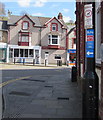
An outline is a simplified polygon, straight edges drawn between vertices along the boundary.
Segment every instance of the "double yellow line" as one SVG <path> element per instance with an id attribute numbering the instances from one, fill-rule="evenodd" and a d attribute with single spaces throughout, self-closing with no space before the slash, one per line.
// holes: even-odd
<path id="1" fill-rule="evenodd" d="M 0 88 L 1 88 L 6 85 L 19 80 L 30 78 L 32 76 L 27 76 L 25 77 L 20 77 L 20 78 L 7 81 L 0 84 Z"/>

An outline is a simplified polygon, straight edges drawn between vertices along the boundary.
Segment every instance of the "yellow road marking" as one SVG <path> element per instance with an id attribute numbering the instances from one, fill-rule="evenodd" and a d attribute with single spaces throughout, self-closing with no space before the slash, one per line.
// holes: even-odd
<path id="1" fill-rule="evenodd" d="M 0 84 L 0 88 L 1 88 L 6 85 L 16 81 L 18 80 L 27 79 L 25 78 L 30 78 L 32 76 L 28 76 L 26 77 L 22 77 L 20 78 L 7 81 Z"/>

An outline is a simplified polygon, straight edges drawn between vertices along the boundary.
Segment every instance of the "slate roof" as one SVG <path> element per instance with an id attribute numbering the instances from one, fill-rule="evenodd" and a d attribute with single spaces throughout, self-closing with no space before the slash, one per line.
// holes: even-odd
<path id="1" fill-rule="evenodd" d="M 40 26 L 41 27 L 45 26 L 45 23 L 49 21 L 51 18 L 49 17 L 40 17 L 34 16 L 24 15 L 27 16 L 29 18 L 30 18 L 31 21 L 35 23 L 35 26 Z M 8 25 L 15 25 L 16 22 L 20 20 L 23 16 L 10 15 L 10 17 L 8 19 Z M 63 28 L 67 28 L 67 26 L 62 19 L 61 23 L 62 22 L 64 26 L 63 27 Z"/>

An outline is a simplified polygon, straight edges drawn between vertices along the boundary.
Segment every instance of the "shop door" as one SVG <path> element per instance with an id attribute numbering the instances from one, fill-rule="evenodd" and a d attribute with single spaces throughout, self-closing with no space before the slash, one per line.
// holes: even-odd
<path id="1" fill-rule="evenodd" d="M 39 50 L 35 50 L 35 63 L 38 64 L 39 64 Z"/>

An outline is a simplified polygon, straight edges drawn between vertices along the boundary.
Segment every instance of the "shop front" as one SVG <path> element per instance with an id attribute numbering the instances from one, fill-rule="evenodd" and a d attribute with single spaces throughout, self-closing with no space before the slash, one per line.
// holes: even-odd
<path id="1" fill-rule="evenodd" d="M 69 49 L 67 55 L 67 65 L 70 66 L 75 66 L 76 64 L 76 49 Z"/>
<path id="2" fill-rule="evenodd" d="M 6 62 L 7 49 L 7 44 L 5 43 L 0 43 L 0 62 Z"/>
<path id="3" fill-rule="evenodd" d="M 41 62 L 41 47 L 39 46 L 20 46 L 16 45 L 18 46 L 14 45 L 9 45 L 8 48 L 8 62 L 14 62 L 15 59 L 15 62 L 22 63 L 24 58 L 26 64 L 27 63 L 33 62 L 33 60 L 35 60 L 35 64 L 40 64 Z"/>

